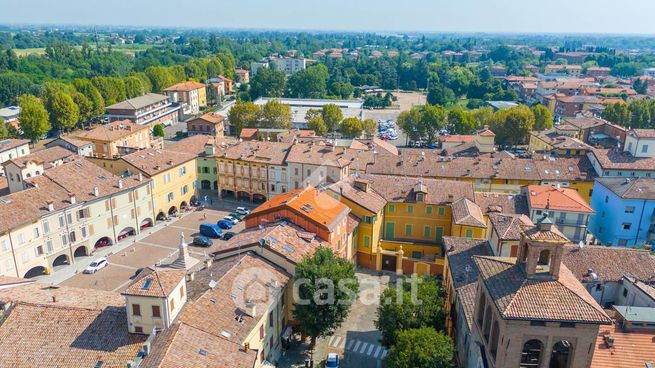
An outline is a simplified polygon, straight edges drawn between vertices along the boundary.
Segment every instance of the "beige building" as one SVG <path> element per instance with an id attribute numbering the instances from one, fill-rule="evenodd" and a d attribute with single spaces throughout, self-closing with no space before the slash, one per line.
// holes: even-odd
<path id="1" fill-rule="evenodd" d="M 197 174 L 196 155 L 189 153 L 176 151 L 155 149 L 140 150 L 116 159 L 108 159 L 92 158 L 91 161 L 116 175 L 129 178 L 137 178 L 141 177 L 151 179 L 150 187 L 156 220 L 161 220 L 167 216 L 176 215 L 178 211 L 186 209 L 195 199 Z"/>
<path id="2" fill-rule="evenodd" d="M 182 106 L 182 110 L 185 115 L 192 115 L 199 114 L 201 109 L 207 107 L 207 97 L 205 85 L 201 83 L 192 81 L 186 81 L 174 85 L 164 89 L 165 93 L 173 103 L 180 103 Z"/>
<path id="3" fill-rule="evenodd" d="M 42 174 L 47 169 L 58 166 L 70 160 L 75 155 L 71 152 L 61 147 L 54 147 L 34 152 L 28 155 L 8 160 L 2 164 L 8 181 L 9 192 L 13 193 L 25 189 L 26 185 L 25 180 Z"/>
<path id="4" fill-rule="evenodd" d="M 90 255 L 96 248 L 111 245 L 127 237 L 135 235 L 142 229 L 154 225 L 149 180 L 137 177 L 121 179 L 80 157 L 76 157 L 68 162 L 46 170 L 38 176 L 26 180 L 24 189 L 3 197 L 0 201 L 0 234 L 0 275 L 20 277 L 31 277 L 51 272 L 61 266 L 74 263 L 77 257 Z"/>
<path id="5" fill-rule="evenodd" d="M 174 124 L 178 121 L 178 117 L 180 106 L 174 105 L 170 102 L 168 96 L 152 93 L 147 94 L 123 101 L 106 107 L 106 113 L 105 117 L 111 121 L 128 119 L 133 122 L 140 125 L 146 125 L 150 127 L 159 124 L 166 126 Z"/>
<path id="6" fill-rule="evenodd" d="M 118 120 L 104 125 L 100 125 L 90 130 L 78 134 L 77 138 L 83 141 L 92 142 L 94 145 L 94 153 L 96 157 L 105 158 L 111 158 L 132 152 L 136 150 L 153 147 L 157 141 L 157 148 L 161 148 L 162 142 L 153 140 L 151 132 L 148 126 L 136 124 L 128 120 Z"/>
<path id="7" fill-rule="evenodd" d="M 0 141 L 0 164 L 12 159 L 28 155 L 30 153 L 29 144 L 29 140 L 17 139 L 6 139 Z M 4 175 L 4 169 L 0 165 L 0 176 Z"/>

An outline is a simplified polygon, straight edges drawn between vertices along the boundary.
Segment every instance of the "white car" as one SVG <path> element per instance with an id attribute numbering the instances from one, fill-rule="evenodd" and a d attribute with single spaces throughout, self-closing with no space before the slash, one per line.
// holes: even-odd
<path id="1" fill-rule="evenodd" d="M 325 367 L 328 368 L 339 368 L 340 366 L 340 362 L 339 355 L 335 353 L 329 353 L 326 359 L 325 363 Z"/>
<path id="2" fill-rule="evenodd" d="M 88 266 L 84 269 L 83 273 L 88 274 L 93 274 L 100 270 L 101 269 L 108 266 L 109 264 L 106 258 L 102 257 L 95 260 Z"/>
<path id="3" fill-rule="evenodd" d="M 228 215 L 229 216 L 224 216 L 224 218 L 223 219 L 232 223 L 232 224 L 236 224 L 240 221 L 239 220 L 233 217 Z"/>
<path id="4" fill-rule="evenodd" d="M 249 210 L 244 207 L 237 207 L 235 211 L 236 212 L 243 215 L 248 215 L 250 212 L 250 210 Z"/>

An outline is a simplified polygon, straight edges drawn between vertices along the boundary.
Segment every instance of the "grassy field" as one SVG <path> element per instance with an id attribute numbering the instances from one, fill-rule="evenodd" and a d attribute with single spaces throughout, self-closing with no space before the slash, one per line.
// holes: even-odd
<path id="1" fill-rule="evenodd" d="M 139 51 L 143 51 L 147 49 L 153 47 L 157 47 L 154 45 L 132 44 L 128 44 L 126 45 L 112 45 L 113 52 L 114 51 L 120 52 L 131 55 Z M 14 49 L 14 50 L 18 57 L 24 57 L 30 55 L 45 55 L 45 48 L 28 48 L 26 49 Z M 74 46 L 78 49 L 81 49 L 81 46 Z M 101 43 L 101 47 L 105 47 L 108 45 L 102 45 Z M 92 48 L 95 48 L 95 45 L 91 45 Z"/>

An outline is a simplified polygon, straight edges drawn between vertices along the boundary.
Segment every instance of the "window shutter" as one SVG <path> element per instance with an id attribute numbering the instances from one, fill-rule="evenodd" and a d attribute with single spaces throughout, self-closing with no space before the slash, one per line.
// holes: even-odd
<path id="1" fill-rule="evenodd" d="M 112 198 L 111 201 L 112 208 L 115 208 L 113 209 L 117 208 L 116 203 L 116 198 Z"/>
<path id="2" fill-rule="evenodd" d="M 141 215 L 141 207 L 137 207 L 137 216 L 140 217 Z"/>
<path id="3" fill-rule="evenodd" d="M 128 192 L 128 199 L 130 203 L 133 202 L 133 194 L 132 192 Z"/>
<path id="4" fill-rule="evenodd" d="M 109 211 L 110 210 L 109 201 L 110 200 L 106 200 L 105 203 L 105 207 L 106 211 Z"/>
<path id="5" fill-rule="evenodd" d="M 133 209 L 130 210 L 131 214 L 131 218 L 134 219 L 135 217 L 135 210 Z"/>
<path id="6" fill-rule="evenodd" d="M 93 224 L 89 224 L 88 227 L 90 236 L 91 235 L 95 234 L 94 233 L 94 228 Z"/>
<path id="7" fill-rule="evenodd" d="M 114 225 L 116 225 L 116 227 L 119 223 L 119 219 L 117 215 L 114 215 Z"/>
<path id="8" fill-rule="evenodd" d="M 107 218 L 107 227 L 110 228 L 112 227 L 112 220 L 111 218 Z"/>

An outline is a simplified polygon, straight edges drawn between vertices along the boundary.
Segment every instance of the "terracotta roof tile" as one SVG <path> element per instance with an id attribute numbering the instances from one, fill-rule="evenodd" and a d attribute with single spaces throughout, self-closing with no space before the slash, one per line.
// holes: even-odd
<path id="1" fill-rule="evenodd" d="M 285 160 L 290 150 L 291 143 L 252 141 L 245 141 L 229 147 L 216 156 L 219 158 L 223 158 L 276 165 L 282 165 L 285 161 Z"/>
<path id="2" fill-rule="evenodd" d="M 448 261 L 449 268 L 455 289 L 477 282 L 479 271 L 473 260 L 473 256 L 492 256 L 493 254 L 491 247 L 488 241 L 483 239 L 466 238 L 445 236 L 443 238 L 444 243 L 445 255 Z"/>
<path id="3" fill-rule="evenodd" d="M 350 209 L 344 204 L 324 193 L 323 193 L 312 187 L 302 189 L 296 189 L 286 193 L 277 195 L 273 197 L 253 210 L 249 216 L 252 216 L 273 211 L 284 208 L 289 209 L 301 216 L 328 230 L 332 230 L 334 226 L 350 212 Z"/>
<path id="4" fill-rule="evenodd" d="M 568 211 L 575 212 L 594 213 L 594 211 L 584 199 L 580 195 L 576 190 L 568 188 L 561 188 L 545 185 L 529 185 L 526 189 L 526 195 L 531 209 L 546 209 L 558 211 Z"/>
<path id="5" fill-rule="evenodd" d="M 3 139 L 5 140 L 0 140 L 0 152 L 3 152 L 20 146 L 29 144 L 30 141 L 25 139 Z"/>
<path id="6" fill-rule="evenodd" d="M 486 225 L 483 214 L 479 206 L 474 202 L 466 198 L 461 198 L 451 204 L 452 213 L 452 217 L 455 224 L 469 226 L 486 228 Z"/>
<path id="7" fill-rule="evenodd" d="M 127 162 L 147 176 L 150 177 L 192 160 L 193 160 L 197 157 L 192 154 L 183 152 L 167 150 L 166 149 L 162 150 L 152 148 L 137 151 L 121 157 L 121 159 Z"/>
<path id="8" fill-rule="evenodd" d="M 186 82 L 181 82 L 164 89 L 165 92 L 186 92 L 203 88 L 205 88 L 205 85 L 201 83 L 193 81 L 184 81 Z"/>
<path id="9" fill-rule="evenodd" d="M 492 212 L 499 212 L 505 214 L 528 214 L 527 199 L 525 195 L 509 194 L 505 193 L 483 192 L 475 192 L 475 201 L 484 213 L 488 214 Z"/>
<path id="10" fill-rule="evenodd" d="M 615 149 L 600 149 L 594 148 L 591 152 L 598 162 L 603 170 L 631 170 L 638 171 L 642 170 L 651 171 L 655 166 L 655 157 L 650 157 L 638 158 L 633 156 L 629 153 L 624 151 L 618 151 Z"/>
<path id="11" fill-rule="evenodd" d="M 148 296 L 157 297 L 168 297 L 173 291 L 177 285 L 185 279 L 186 274 L 186 270 L 146 267 L 122 294 L 125 295 Z"/>
<path id="12" fill-rule="evenodd" d="M 63 286 L 52 286 L 33 282 L 8 288 L 0 289 L 0 301 L 4 303 L 9 302 L 20 302 L 39 305 L 77 308 L 81 308 L 89 310 L 102 310 L 108 307 L 121 307 L 125 305 L 125 300 L 120 294 L 112 292 L 100 290 L 95 290 L 91 292 L 87 289 Z M 53 303 L 53 296 L 55 300 Z"/>
<path id="13" fill-rule="evenodd" d="M 585 246 L 581 248 L 577 245 L 572 244 L 564 246 L 563 258 L 563 262 L 579 280 L 589 280 L 587 273 L 590 268 L 596 273 L 601 281 L 611 281 L 618 282 L 624 276 L 630 276 L 642 280 L 650 280 L 655 273 L 655 260 L 648 251 L 634 249 L 602 246 Z"/>
<path id="14" fill-rule="evenodd" d="M 646 330 L 636 331 L 624 331 L 620 325 L 616 324 L 611 326 L 602 326 L 600 327 L 591 364 L 592 368 L 641 368 L 648 367 L 647 363 L 655 361 L 655 332 Z M 604 339 L 608 335 L 614 338 L 613 347 L 606 347 Z"/>
<path id="15" fill-rule="evenodd" d="M 83 140 L 89 140 L 109 142 L 113 142 L 141 131 L 145 131 L 148 135 L 150 128 L 146 125 L 140 125 L 128 120 L 119 120 L 106 124 L 97 126 L 90 130 L 81 132 L 77 134 L 77 138 Z"/>
<path id="16" fill-rule="evenodd" d="M 359 176 L 349 176 L 336 183 L 332 184 L 329 189 L 339 194 L 350 201 L 374 213 L 381 212 L 387 202 L 384 197 L 383 197 L 372 188 L 369 181 L 364 179 L 359 178 Z M 369 184 L 369 188 L 366 191 L 358 187 L 356 183 L 358 181 Z"/>
<path id="17" fill-rule="evenodd" d="M 561 321 L 601 324 L 608 324 L 612 321 L 577 279 L 571 273 L 565 265 L 561 265 L 559 280 L 550 280 L 530 279 L 526 277 L 521 266 L 517 265 L 514 258 L 474 256 L 474 260 L 479 269 L 482 280 L 501 315 L 505 319 L 532 320 Z"/>
<path id="18" fill-rule="evenodd" d="M 406 202 L 411 203 L 416 202 L 416 191 L 417 185 L 420 181 L 426 190 L 424 201 L 426 204 L 435 205 L 445 205 L 455 201 L 461 198 L 467 198 L 472 199 L 474 195 L 472 183 L 432 179 L 393 176 L 387 175 L 360 174 L 358 179 L 367 180 L 375 192 L 377 193 L 388 202 Z"/>
<path id="19" fill-rule="evenodd" d="M 74 156 L 75 154 L 65 148 L 57 146 L 33 152 L 28 155 L 6 161 L 13 163 L 19 167 L 24 167 L 29 162 L 35 161 L 36 162 L 45 164 L 45 168 L 49 168 L 48 164 L 56 162 Z"/>
<path id="20" fill-rule="evenodd" d="M 530 219 L 526 215 L 491 213 L 489 215 L 490 221 L 500 240 L 520 240 L 522 231 L 527 228 L 533 227 L 534 225 Z"/>

